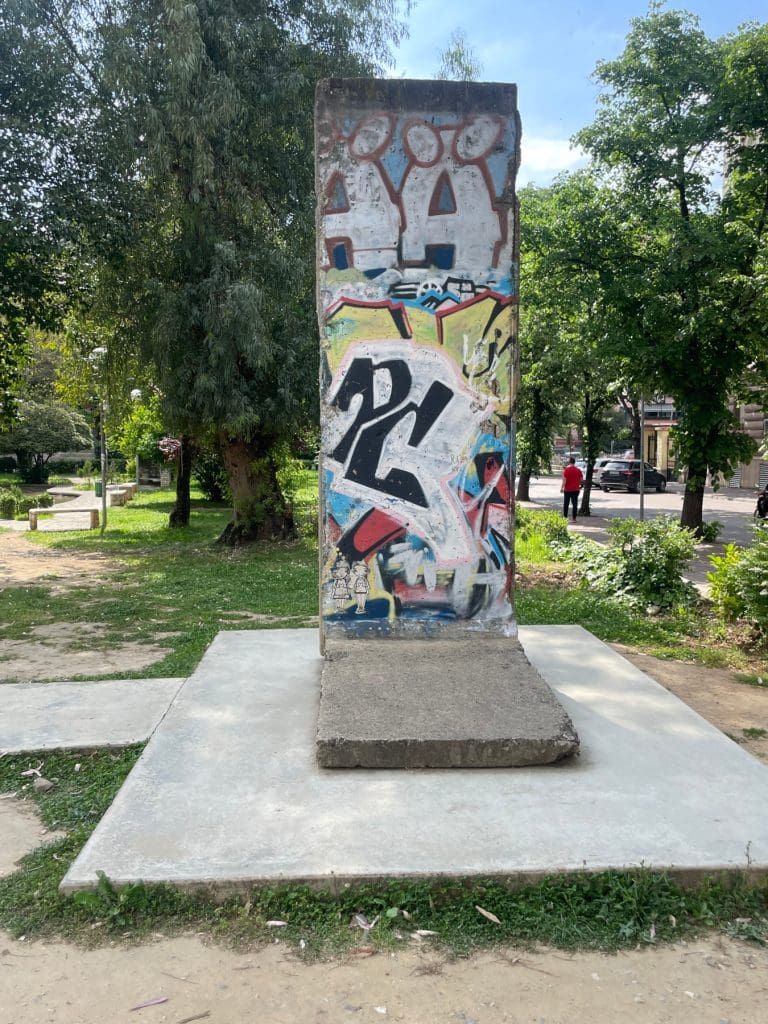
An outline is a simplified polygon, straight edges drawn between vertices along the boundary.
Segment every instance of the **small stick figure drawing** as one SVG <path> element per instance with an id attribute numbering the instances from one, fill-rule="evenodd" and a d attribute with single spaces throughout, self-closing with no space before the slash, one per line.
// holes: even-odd
<path id="1" fill-rule="evenodd" d="M 350 589 L 349 582 L 350 567 L 347 561 L 343 557 L 339 557 L 336 562 L 332 570 L 332 575 L 334 580 L 332 594 L 333 599 L 337 610 L 341 611 L 352 596 Z"/>
<path id="2" fill-rule="evenodd" d="M 357 561 L 352 564 L 351 570 L 353 579 L 353 587 L 357 603 L 356 615 L 363 615 L 365 612 L 366 599 L 370 589 L 368 577 L 368 567 L 364 561 Z"/>

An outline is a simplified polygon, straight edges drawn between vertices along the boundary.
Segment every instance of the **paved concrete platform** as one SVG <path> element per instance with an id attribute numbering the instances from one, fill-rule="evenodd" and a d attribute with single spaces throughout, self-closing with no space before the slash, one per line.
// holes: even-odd
<path id="1" fill-rule="evenodd" d="M 118 796 L 63 880 L 63 891 L 93 886 L 100 870 L 119 885 L 137 880 L 228 886 L 252 882 L 317 881 L 333 887 L 346 881 L 398 876 L 505 876 L 522 879 L 544 873 L 644 866 L 692 875 L 748 867 L 755 873 L 768 870 L 768 769 L 635 667 L 578 626 L 522 627 L 519 636 L 527 655 L 560 696 L 581 738 L 581 756 L 549 767 L 452 770 L 321 770 L 315 762 L 314 741 L 321 661 L 316 630 L 228 632 L 219 635 L 177 697 Z"/>
<path id="2" fill-rule="evenodd" d="M 317 761 L 323 768 L 484 768 L 550 764 L 577 753 L 580 741 L 561 703 L 525 655 L 517 638 L 468 634 L 456 639 L 328 639 L 322 668 L 317 737 Z"/>
<path id="3" fill-rule="evenodd" d="M 0 685 L 0 752 L 8 754 L 27 751 L 108 747 L 122 747 L 144 741 L 152 734 L 183 682 L 184 678 L 160 678 L 155 679 L 7 684 Z"/>

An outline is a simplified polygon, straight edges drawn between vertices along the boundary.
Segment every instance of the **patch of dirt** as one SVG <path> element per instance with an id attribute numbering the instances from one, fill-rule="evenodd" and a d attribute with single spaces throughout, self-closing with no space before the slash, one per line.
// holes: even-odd
<path id="1" fill-rule="evenodd" d="M 678 697 L 704 718 L 728 735 L 761 761 L 768 763 L 768 688 L 754 687 L 737 682 L 730 671 L 681 662 L 664 660 L 640 653 L 620 644 L 610 644 L 615 650 Z M 745 730 L 765 731 L 767 736 L 745 735 Z"/>
<path id="2" fill-rule="evenodd" d="M 41 681 L 64 680 L 83 675 L 98 677 L 116 673 L 140 671 L 160 660 L 171 652 L 169 647 L 133 642 L 111 643 L 107 646 L 98 643 L 101 627 L 91 623 L 51 623 L 30 629 L 31 638 L 0 640 L 0 679 L 19 681 Z"/>
<path id="3" fill-rule="evenodd" d="M 409 1024 L 514 1024 L 521 1021 L 545 1024 L 698 1024 L 704 1021 L 752 1024 L 760 1018 L 768 970 L 768 953 L 721 938 L 613 956 L 597 954 L 565 954 L 554 951 L 487 953 L 467 959 L 442 961 L 441 971 L 423 971 L 424 954 L 412 949 L 326 963 L 302 964 L 281 943 L 247 954 L 204 945 L 197 937 L 162 939 L 141 947 L 81 950 L 64 944 L 19 942 L 0 935 L 0 994 L 14 1024 L 94 1024 L 129 1019 L 131 1009 L 153 1002 L 137 1015 L 158 1022 L 206 1021 L 215 1022 L 349 1022 L 403 1021 Z"/>
<path id="4" fill-rule="evenodd" d="M 0 877 L 13 873 L 19 859 L 43 843 L 59 837 L 63 834 L 50 832 L 42 825 L 32 804 L 16 799 L 14 795 L 2 794 L 0 800 Z M 0 981 L 0 996 L 2 992 L 2 986 Z"/>
<path id="5" fill-rule="evenodd" d="M 317 618 L 315 617 L 308 620 L 307 616 L 301 615 L 290 615 L 284 616 L 259 613 L 255 613 L 248 611 L 228 611 L 221 614 L 220 621 L 234 620 L 235 623 L 240 622 L 252 622 L 261 625 L 274 625 L 289 622 L 299 625 L 311 621 L 313 625 L 317 625 Z"/>
<path id="6" fill-rule="evenodd" d="M 0 587 L 23 586 L 35 583 L 51 583 L 54 592 L 66 591 L 70 587 L 93 581 L 95 577 L 104 580 L 116 571 L 117 565 L 114 560 L 100 553 L 77 553 L 46 548 L 32 544 L 22 533 L 0 533 Z"/>
<path id="7" fill-rule="evenodd" d="M 524 572 L 515 572 L 515 586 L 559 586 L 565 581 L 573 581 L 573 572 L 569 569 L 552 564 L 548 565 L 528 565 Z"/>

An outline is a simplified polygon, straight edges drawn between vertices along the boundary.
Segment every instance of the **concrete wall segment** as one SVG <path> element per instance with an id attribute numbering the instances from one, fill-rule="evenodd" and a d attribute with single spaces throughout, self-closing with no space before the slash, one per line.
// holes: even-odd
<path id="1" fill-rule="evenodd" d="M 512 594 L 513 556 L 511 463 L 517 372 L 517 222 L 514 186 L 520 135 L 515 86 L 502 84 L 355 80 L 330 80 L 318 86 L 316 116 L 318 227 L 318 314 L 321 331 L 321 616 L 324 632 L 345 635 L 447 635 L 473 629 L 515 634 Z"/>

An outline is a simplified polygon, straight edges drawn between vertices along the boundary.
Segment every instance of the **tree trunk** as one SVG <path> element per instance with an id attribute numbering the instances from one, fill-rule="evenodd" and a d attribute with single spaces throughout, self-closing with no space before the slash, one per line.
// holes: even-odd
<path id="1" fill-rule="evenodd" d="M 591 516 L 590 500 L 593 474 L 593 463 L 588 464 L 581 496 L 581 502 L 579 511 L 579 515 L 588 517 Z"/>
<path id="2" fill-rule="evenodd" d="M 191 482 L 191 471 L 193 459 L 193 439 L 188 435 L 182 434 L 177 460 L 176 497 L 174 506 L 170 513 L 169 522 L 169 527 L 185 527 L 189 525 L 191 506 L 190 490 Z"/>
<path id="3" fill-rule="evenodd" d="M 530 501 L 530 485 L 531 471 L 521 470 L 518 479 L 516 498 L 517 501 Z"/>
<path id="4" fill-rule="evenodd" d="M 688 483 L 685 488 L 680 525 L 693 531 L 700 537 L 702 532 L 703 516 L 704 483 L 700 483 L 697 487 Z M 706 474 L 702 473 L 700 478 L 697 473 L 694 479 L 704 479 Z M 689 470 L 689 475 L 693 477 L 693 473 Z"/>
<path id="5" fill-rule="evenodd" d="M 220 438 L 223 461 L 227 471 L 234 508 L 233 522 L 229 523 L 218 541 L 232 546 L 264 540 L 287 539 L 296 536 L 293 514 L 281 491 L 277 476 L 277 469 L 270 451 L 270 444 L 259 437 L 250 442 L 225 436 Z"/>

